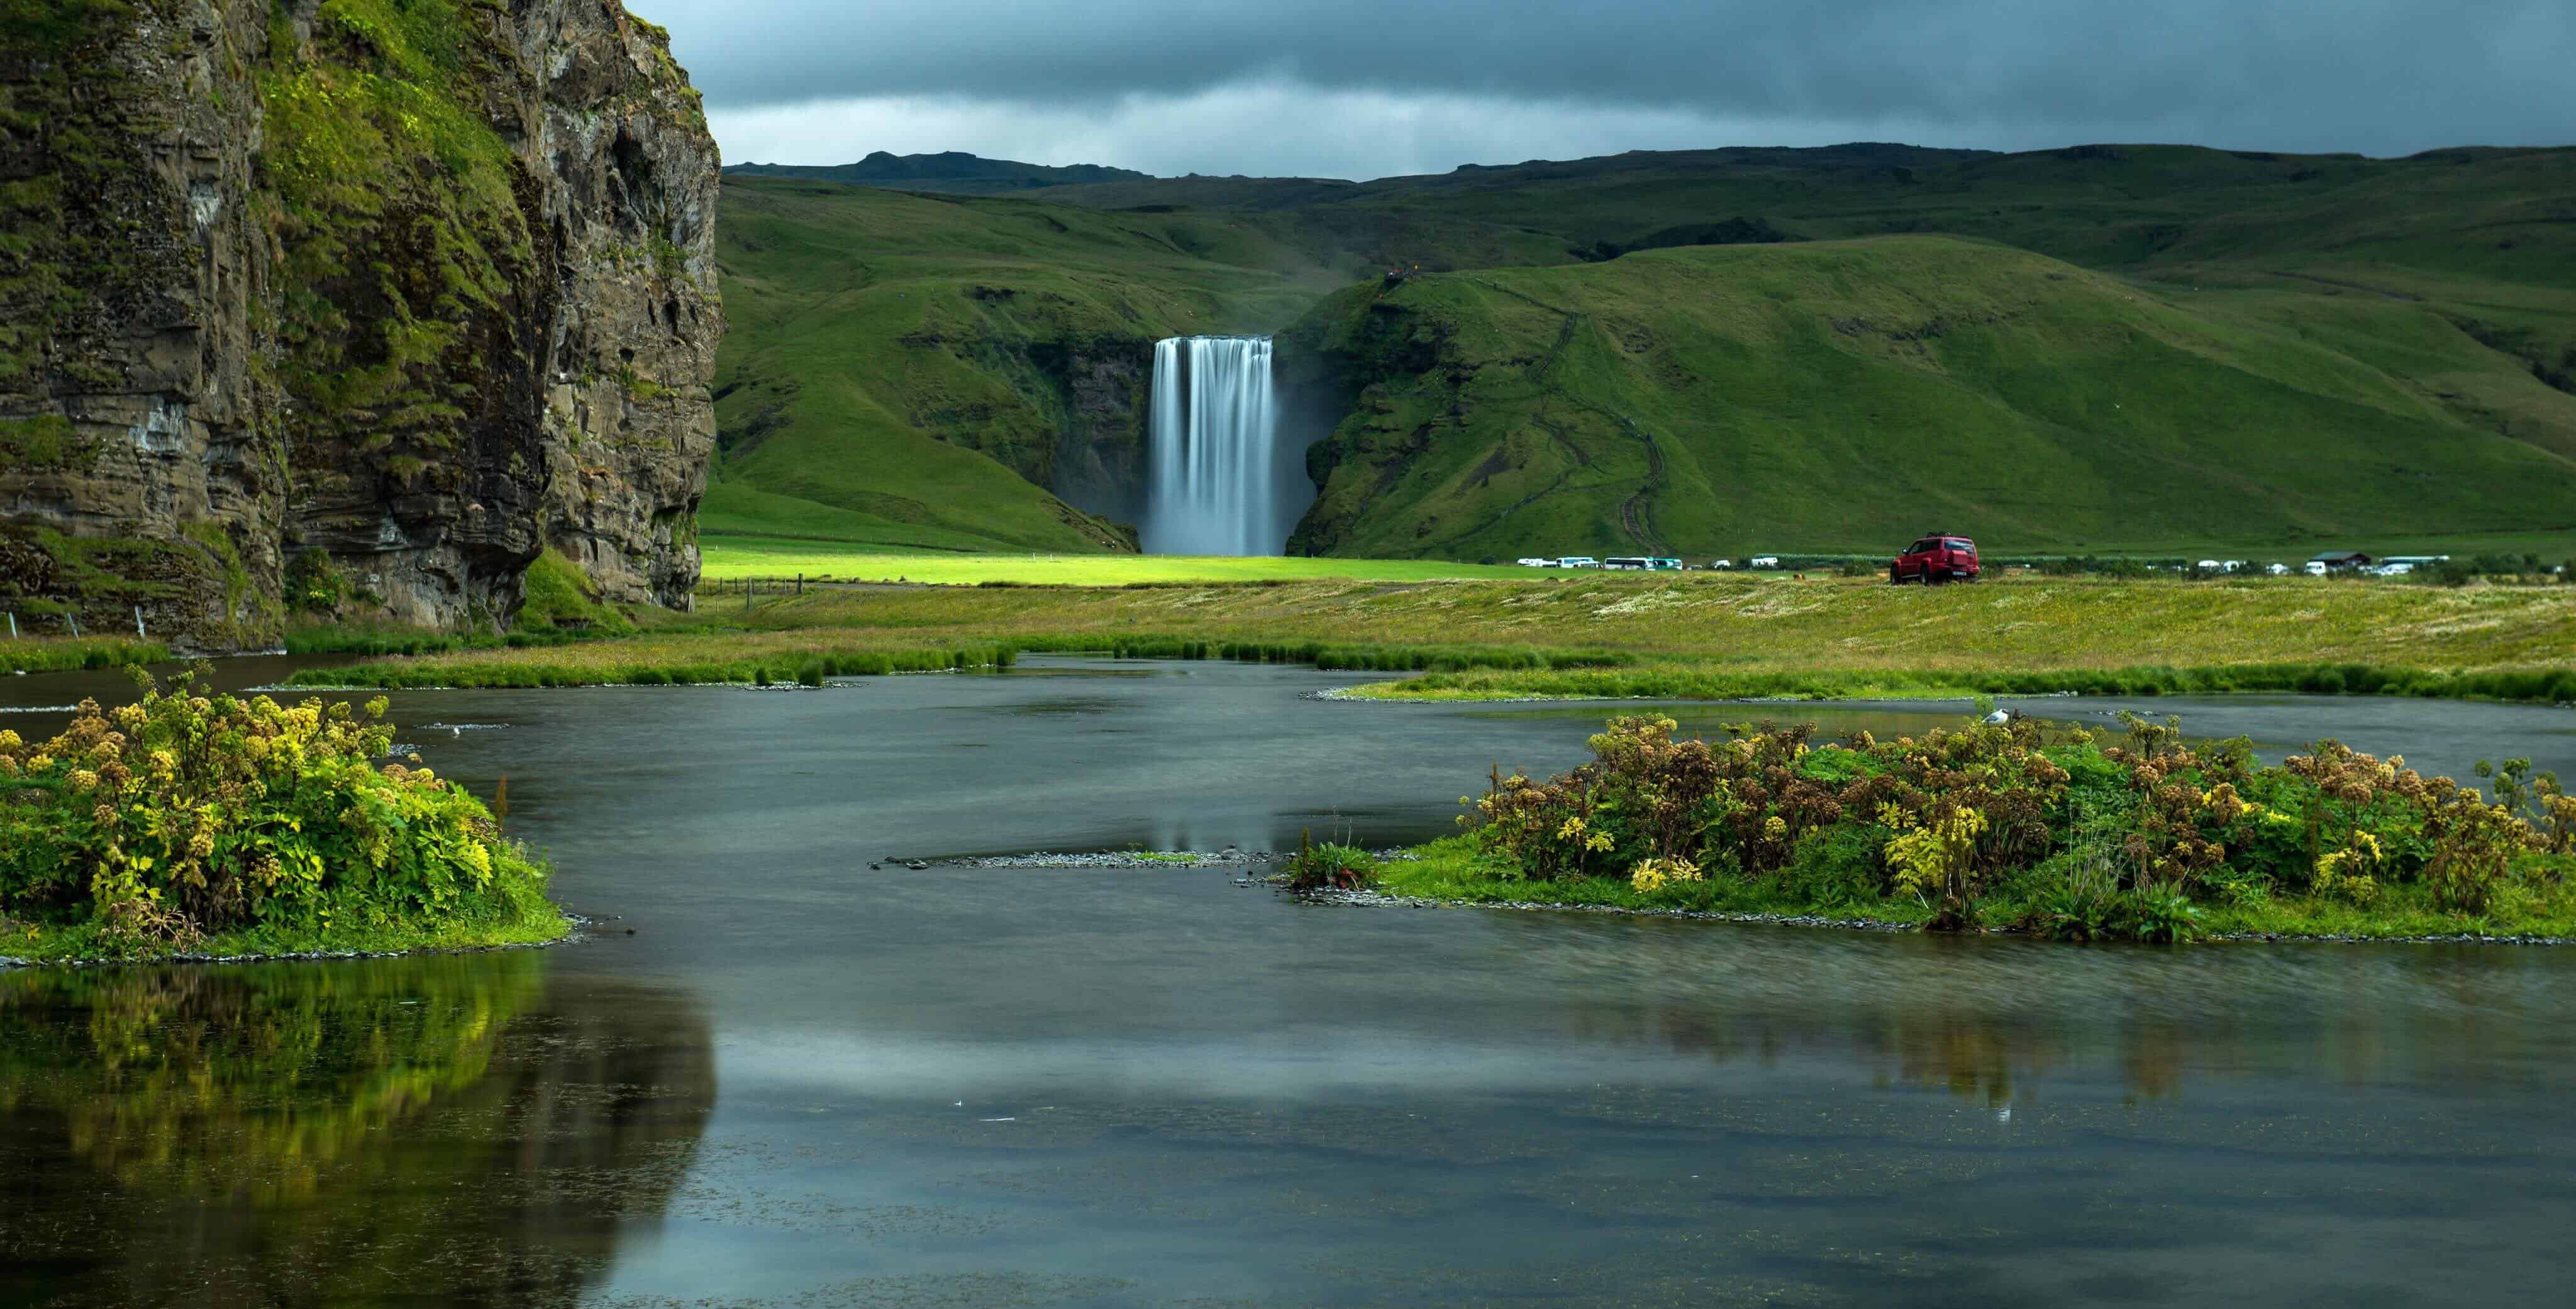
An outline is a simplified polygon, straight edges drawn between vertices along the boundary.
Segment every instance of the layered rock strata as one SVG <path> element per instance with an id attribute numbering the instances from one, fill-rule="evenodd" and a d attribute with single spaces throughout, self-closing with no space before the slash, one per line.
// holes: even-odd
<path id="1" fill-rule="evenodd" d="M 707 387 L 722 326 L 711 251 L 719 162 L 696 98 L 661 32 L 606 0 L 28 0 L 0 25 L 0 601 L 34 631 L 123 628 L 139 610 L 151 631 L 214 649 L 268 642 L 295 607 L 453 627 L 507 623 L 528 565 L 549 548 L 571 559 L 609 601 L 685 605 L 698 572 L 693 523 L 715 430 Z"/>

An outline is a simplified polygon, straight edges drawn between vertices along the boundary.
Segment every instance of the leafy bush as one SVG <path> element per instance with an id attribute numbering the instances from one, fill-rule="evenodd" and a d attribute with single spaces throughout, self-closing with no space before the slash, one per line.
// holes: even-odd
<path id="1" fill-rule="evenodd" d="M 1884 853 L 1889 833 L 1873 825 L 1849 822 L 1810 832 L 1798 842 L 1790 862 L 1777 875 L 1778 887 L 1786 899 L 1825 910 L 1847 911 L 1878 902 L 1887 878 Z"/>
<path id="2" fill-rule="evenodd" d="M 1674 740 L 1671 718 L 1619 717 L 1591 741 L 1593 762 L 1544 781 L 1495 772 L 1465 823 L 1483 852 L 1520 879 L 1621 881 L 1636 896 L 1694 904 L 1727 899 L 1730 884 L 1755 902 L 1838 910 L 1884 907 L 1950 930 L 2006 921 L 2056 938 L 2185 941 L 2201 934 L 2204 909 L 2263 910 L 2280 887 L 2349 908 L 2373 908 L 2392 885 L 2410 888 L 2405 903 L 2456 917 L 2484 915 L 2570 870 L 2576 801 L 2517 759 L 2498 772 L 2498 800 L 2328 741 L 2274 769 L 2259 765 L 2247 740 L 2191 744 L 2174 721 L 2123 715 L 2125 735 L 2103 744 L 2081 729 L 2049 741 L 2033 720 L 1974 724 L 1883 743 L 1862 732 L 1837 745 L 1811 746 L 1809 727 L 1731 726 L 1726 741 Z"/>
<path id="3" fill-rule="evenodd" d="M 1283 884 L 1293 890 L 1352 890 L 1365 888 L 1376 881 L 1378 862 L 1365 852 L 1350 845 L 1338 842 L 1314 843 L 1310 832 L 1301 836 L 1300 849 L 1288 862 L 1282 878 Z"/>
<path id="4" fill-rule="evenodd" d="M 310 700 L 288 708 L 268 698 L 198 695 L 193 672 L 162 689 L 138 670 L 142 699 L 110 711 L 87 699 L 62 735 L 37 744 L 0 729 L 0 913 L 93 938 L 102 949 L 129 953 L 191 946 L 213 935 L 246 930 L 309 943 L 390 932 L 415 934 L 462 924 L 560 923 L 542 893 L 548 871 L 502 835 L 481 802 L 427 769 L 376 763 L 392 746 L 381 697 L 359 710 Z"/>
<path id="5" fill-rule="evenodd" d="M 351 593 L 346 579 L 324 550 L 308 549 L 294 556 L 287 564 L 283 580 L 284 600 L 293 609 L 327 614 L 335 612 Z"/>

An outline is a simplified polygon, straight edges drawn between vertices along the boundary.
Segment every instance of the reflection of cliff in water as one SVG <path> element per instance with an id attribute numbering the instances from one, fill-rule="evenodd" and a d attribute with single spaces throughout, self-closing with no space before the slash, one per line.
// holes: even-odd
<path id="1" fill-rule="evenodd" d="M 688 997 L 631 984 L 549 979 L 543 951 L 356 963 L 0 974 L 0 1250 L 0 1302 L 60 1305 L 155 1303 L 293 1305 L 408 1300 L 426 1303 L 565 1304 L 606 1268 L 622 1224 L 657 1217 L 689 1167 L 715 1094 L 708 1024 Z"/>

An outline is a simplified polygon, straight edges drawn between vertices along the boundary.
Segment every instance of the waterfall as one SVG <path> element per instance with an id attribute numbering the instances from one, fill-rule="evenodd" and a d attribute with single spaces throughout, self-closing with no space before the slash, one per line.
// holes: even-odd
<path id="1" fill-rule="evenodd" d="M 1272 341 L 1266 337 L 1177 337 L 1158 341 L 1155 352 L 1149 438 L 1149 490 L 1140 535 L 1147 553 L 1198 555 L 1276 555 L 1283 551 L 1288 530 L 1286 499 L 1295 473 L 1284 466 L 1293 453 L 1280 449 L 1271 375 Z"/>

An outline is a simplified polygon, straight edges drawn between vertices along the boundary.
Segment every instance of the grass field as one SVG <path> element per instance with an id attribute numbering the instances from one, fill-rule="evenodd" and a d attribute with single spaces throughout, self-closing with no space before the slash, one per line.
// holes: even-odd
<path id="1" fill-rule="evenodd" d="M 703 538 L 704 576 L 711 581 L 805 577 L 860 582 L 905 582 L 970 585 L 988 582 L 1095 587 L 1147 583 L 1341 579 L 1346 580 L 1399 581 L 1526 576 L 1531 570 L 1427 560 L 1016 553 L 876 552 L 815 541 L 738 537 Z"/>
<path id="2" fill-rule="evenodd" d="M 160 642 L 117 637 L 26 637 L 0 644 L 0 671 L 44 672 L 88 668 L 112 668 L 131 663 L 151 663 L 169 659 L 171 650 Z"/>
<path id="3" fill-rule="evenodd" d="M 797 679 L 825 659 L 857 671 L 984 666 L 1004 651 L 1083 650 L 1317 661 L 1340 667 L 1423 670 L 1427 676 L 1371 690 L 1376 695 L 1483 698 L 1541 695 L 1673 696 L 1951 694 L 1991 691 L 2371 690 L 2526 699 L 2576 697 L 2576 586 L 2477 585 L 2458 589 L 2302 579 L 2194 583 L 2030 578 L 1926 590 L 1859 581 L 1593 574 L 1462 581 L 1322 580 L 1118 587 L 976 586 L 812 587 L 803 595 L 760 592 L 749 608 L 714 584 L 684 628 L 580 645 L 436 654 L 314 675 L 404 685 Z"/>

